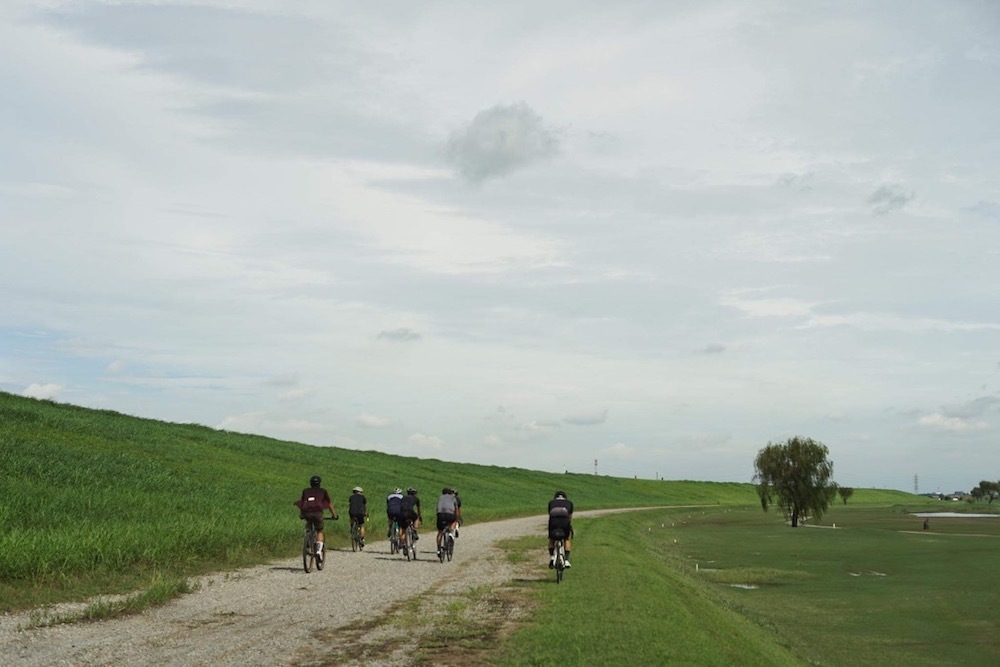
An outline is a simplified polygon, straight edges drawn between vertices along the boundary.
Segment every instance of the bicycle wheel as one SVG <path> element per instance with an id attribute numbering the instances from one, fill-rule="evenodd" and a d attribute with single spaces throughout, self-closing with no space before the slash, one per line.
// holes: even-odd
<path id="1" fill-rule="evenodd" d="M 399 529 L 397 523 L 393 522 L 390 533 L 390 553 L 393 555 L 399 552 L 400 549 L 399 544 Z"/>
<path id="2" fill-rule="evenodd" d="M 563 580 L 565 557 L 564 544 L 562 540 L 559 540 L 556 545 L 556 563 L 555 565 L 557 584 Z"/>
<path id="3" fill-rule="evenodd" d="M 445 549 L 446 557 L 449 562 L 453 559 L 454 546 L 455 542 L 453 534 L 450 531 L 446 533 L 445 542 Z"/>
<path id="4" fill-rule="evenodd" d="M 359 530 L 357 524 L 352 523 L 351 530 L 351 539 L 352 551 L 357 552 L 360 543 Z"/>
<path id="5" fill-rule="evenodd" d="M 311 572 L 315 558 L 315 538 L 307 528 L 307 530 L 304 537 L 302 554 L 304 571 L 307 573 Z"/>

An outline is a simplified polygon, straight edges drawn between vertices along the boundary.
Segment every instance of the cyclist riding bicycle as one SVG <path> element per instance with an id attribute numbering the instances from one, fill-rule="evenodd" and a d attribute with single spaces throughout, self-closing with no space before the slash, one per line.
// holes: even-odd
<path id="1" fill-rule="evenodd" d="M 386 509 L 388 530 L 387 537 L 391 537 L 391 528 L 394 521 L 399 525 L 400 523 L 399 517 L 401 512 L 401 508 L 403 497 L 403 493 L 401 488 L 398 487 L 386 497 Z"/>
<path id="2" fill-rule="evenodd" d="M 359 485 L 352 489 L 352 494 L 349 498 L 349 514 L 351 526 L 357 525 L 359 528 L 360 542 L 359 547 L 363 551 L 365 542 L 365 521 L 367 517 L 367 502 L 366 498 L 363 494 L 363 490 Z"/>
<path id="3" fill-rule="evenodd" d="M 460 515 L 460 508 L 458 504 L 453 490 L 447 487 L 442 489 L 442 493 L 437 504 L 437 532 L 436 543 L 438 556 L 440 557 L 444 532 L 447 530 L 453 530 L 457 525 Z"/>
<path id="4" fill-rule="evenodd" d="M 570 561 L 571 539 L 573 535 L 572 520 L 573 504 L 567 497 L 565 491 L 557 490 L 552 500 L 548 504 L 548 548 L 550 557 L 549 568 L 555 568 L 555 539 L 564 539 L 565 549 L 565 555 L 564 568 L 571 568 Z"/>
<path id="5" fill-rule="evenodd" d="M 308 525 L 312 525 L 317 532 L 318 536 L 317 550 L 321 559 L 324 552 L 324 520 L 323 513 L 325 509 L 329 509 L 333 518 L 337 517 L 335 509 L 329 494 L 321 485 L 321 476 L 315 475 L 309 479 L 310 486 L 302 491 L 301 498 L 295 504 L 300 508 L 300 518 L 304 519 Z"/>
<path id="6" fill-rule="evenodd" d="M 417 489 L 410 487 L 401 502 L 401 508 L 399 518 L 399 523 L 401 539 L 401 546 L 415 546 L 413 545 L 404 545 L 406 527 L 412 525 L 413 529 L 414 542 L 419 538 L 416 532 L 422 520 L 422 516 L 419 498 L 417 496 Z"/>

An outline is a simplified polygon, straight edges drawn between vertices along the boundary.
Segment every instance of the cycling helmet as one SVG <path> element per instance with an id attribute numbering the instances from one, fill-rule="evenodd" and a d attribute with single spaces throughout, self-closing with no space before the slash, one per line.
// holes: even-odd
<path id="1" fill-rule="evenodd" d="M 561 490 L 557 490 L 554 495 L 554 498 L 560 498 L 560 497 L 565 499 L 567 497 L 565 492 Z"/>
<path id="2" fill-rule="evenodd" d="M 400 494 L 400 496 L 403 492 L 401 488 L 397 487 L 396 487 L 393 492 L 395 494 Z"/>
<path id="3" fill-rule="evenodd" d="M 358 486 L 355 486 L 352 491 L 355 493 L 363 493 L 363 491 L 362 487 Z"/>
<path id="4" fill-rule="evenodd" d="M 452 493 L 451 489 L 447 487 L 446 487 L 442 489 L 442 494 L 445 495 Z"/>
<path id="5" fill-rule="evenodd" d="M 321 476 L 315 475 L 310 478 L 309 482 L 311 487 L 319 487 L 321 483 Z"/>
<path id="6" fill-rule="evenodd" d="M 417 489 L 413 487 L 409 487 L 407 490 L 407 494 L 410 495 L 416 495 L 417 493 Z"/>

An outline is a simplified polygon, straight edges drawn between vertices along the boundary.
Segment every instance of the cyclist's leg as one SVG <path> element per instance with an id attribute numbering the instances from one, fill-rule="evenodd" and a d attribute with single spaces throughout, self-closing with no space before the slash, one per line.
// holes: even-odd
<path id="1" fill-rule="evenodd" d="M 570 567 L 570 559 L 571 543 L 573 535 L 573 530 L 571 524 L 567 524 L 566 537 L 564 541 L 565 559 L 566 567 Z"/>

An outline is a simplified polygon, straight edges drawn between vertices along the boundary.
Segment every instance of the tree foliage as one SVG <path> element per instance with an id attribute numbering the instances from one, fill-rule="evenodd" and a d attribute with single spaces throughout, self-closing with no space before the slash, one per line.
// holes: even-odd
<path id="1" fill-rule="evenodd" d="M 992 504 L 993 500 L 1000 498 L 1000 481 L 992 481 L 982 480 L 979 485 L 971 490 L 970 495 L 977 500 L 987 500 L 988 504 Z"/>
<path id="2" fill-rule="evenodd" d="M 854 489 L 851 487 L 837 486 L 837 492 L 842 500 L 844 505 L 846 505 L 848 499 L 854 494 Z"/>
<path id="3" fill-rule="evenodd" d="M 764 512 L 773 504 L 780 508 L 793 527 L 797 527 L 804 517 L 820 518 L 837 495 L 837 487 L 832 482 L 833 462 L 827 460 L 829 451 L 825 444 L 796 435 L 783 443 L 770 443 L 759 451 L 754 463 L 755 469 L 754 482 Z"/>

